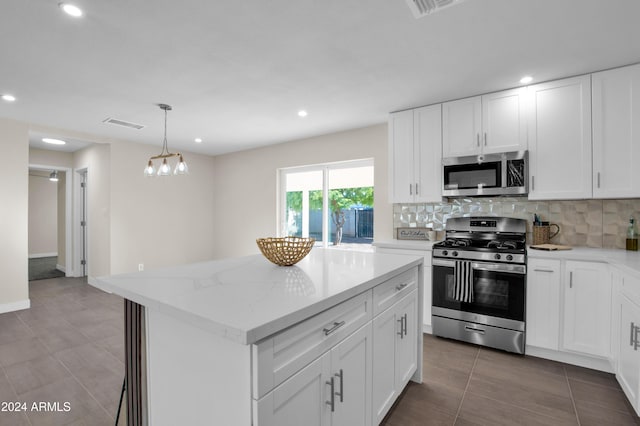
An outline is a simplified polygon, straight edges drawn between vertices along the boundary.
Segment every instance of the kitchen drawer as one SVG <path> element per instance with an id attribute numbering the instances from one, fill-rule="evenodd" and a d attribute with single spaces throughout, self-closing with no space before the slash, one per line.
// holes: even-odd
<path id="1" fill-rule="evenodd" d="M 253 398 L 258 399 L 311 362 L 372 319 L 372 291 L 369 290 L 317 315 L 310 318 L 256 344 L 252 346 L 253 384 Z"/>
<path id="2" fill-rule="evenodd" d="M 634 276 L 624 273 L 622 281 L 622 292 L 633 302 L 640 305 L 640 279 Z"/>
<path id="3" fill-rule="evenodd" d="M 373 288 L 373 317 L 386 310 L 413 290 L 418 288 L 418 268 L 411 268 L 413 269 L 400 274 Z"/>

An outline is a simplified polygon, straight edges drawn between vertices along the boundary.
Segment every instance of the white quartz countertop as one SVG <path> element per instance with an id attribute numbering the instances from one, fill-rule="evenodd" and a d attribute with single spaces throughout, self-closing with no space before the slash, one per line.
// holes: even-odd
<path id="1" fill-rule="evenodd" d="M 292 267 L 280 267 L 271 263 L 261 255 L 205 262 L 149 271 L 96 278 L 90 283 L 105 291 L 114 293 L 151 309 L 156 309 L 177 318 L 242 344 L 251 344 L 271 335 L 340 303 L 377 285 L 396 275 L 422 263 L 422 257 L 394 255 L 330 249 L 315 248 L 301 261 Z"/>
<path id="2" fill-rule="evenodd" d="M 547 251 L 528 248 L 527 257 L 532 258 L 570 260 L 601 262 L 606 263 L 620 268 L 627 272 L 636 275 L 640 279 L 640 252 L 636 252 L 617 249 L 589 248 L 587 247 L 577 247 L 570 250 Z"/>

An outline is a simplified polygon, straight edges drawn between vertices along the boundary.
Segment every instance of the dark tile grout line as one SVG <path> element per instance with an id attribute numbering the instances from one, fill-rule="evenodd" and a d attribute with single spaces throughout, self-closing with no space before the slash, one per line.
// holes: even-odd
<path id="1" fill-rule="evenodd" d="M 468 378 L 467 383 L 463 392 L 462 397 L 455 416 L 453 424 L 454 424 L 454 426 L 457 421 L 466 395 L 472 379 L 474 369 L 475 369 L 479 356 L 481 348 L 478 348 L 476 354 L 472 367 L 469 373 L 469 377 Z"/>
<path id="2" fill-rule="evenodd" d="M 578 426 L 582 425 L 581 424 L 580 419 L 577 409 L 577 408 L 573 394 L 567 371 L 565 366 L 562 367 L 564 372 L 565 378 L 568 388 L 570 397 L 574 411 L 577 420 Z"/>
<path id="3" fill-rule="evenodd" d="M 110 413 L 96 398 L 86 387 L 73 373 L 65 364 L 65 363 L 56 356 L 54 355 L 58 352 L 52 352 L 51 348 L 43 341 L 42 341 L 40 337 L 36 335 L 36 339 L 47 349 L 47 354 L 53 357 L 56 361 L 60 363 L 63 367 L 69 374 L 87 393 L 106 414 L 113 420 L 115 420 L 115 416 Z M 32 333 L 36 334 L 32 328 L 27 324 L 17 315 L 16 316 Z M 105 351 L 110 357 L 117 359 L 112 354 L 107 351 Z M 81 330 L 76 330 L 81 334 L 86 337 Z M 75 328 L 72 324 L 69 323 L 69 326 Z M 14 394 L 18 395 L 17 393 L 14 388 Z M 45 304 L 45 309 L 47 309 L 46 302 Z M 29 418 L 30 425 L 32 424 Z M 6 371 L 5 374 L 6 377 Z"/>

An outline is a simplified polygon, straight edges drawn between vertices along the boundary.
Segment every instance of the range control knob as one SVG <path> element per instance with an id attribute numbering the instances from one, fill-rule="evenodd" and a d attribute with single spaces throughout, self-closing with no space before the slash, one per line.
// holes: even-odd
<path id="1" fill-rule="evenodd" d="M 458 252 L 457 251 L 453 251 L 452 254 L 453 257 L 458 256 Z"/>
<path id="2" fill-rule="evenodd" d="M 448 254 L 448 251 L 446 250 L 445 250 L 441 253 L 445 256 L 449 255 Z"/>
<path id="3" fill-rule="evenodd" d="M 506 258 L 508 261 L 512 261 L 513 260 L 513 256 L 511 255 L 507 255 Z"/>
<path id="4" fill-rule="evenodd" d="M 497 260 L 500 260 L 501 259 L 501 255 L 499 254 L 495 254 L 494 258 Z"/>

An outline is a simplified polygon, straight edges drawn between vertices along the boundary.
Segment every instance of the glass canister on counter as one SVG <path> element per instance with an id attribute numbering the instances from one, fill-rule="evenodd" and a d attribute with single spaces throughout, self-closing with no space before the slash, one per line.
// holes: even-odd
<path id="1" fill-rule="evenodd" d="M 626 250 L 634 251 L 638 251 L 638 231 L 636 227 L 635 221 L 633 217 L 630 217 L 629 224 L 627 229 L 626 240 Z"/>

